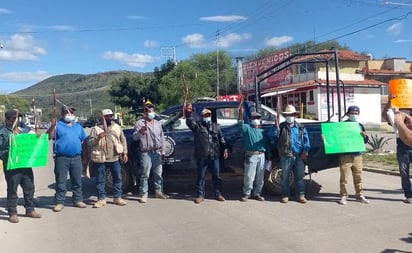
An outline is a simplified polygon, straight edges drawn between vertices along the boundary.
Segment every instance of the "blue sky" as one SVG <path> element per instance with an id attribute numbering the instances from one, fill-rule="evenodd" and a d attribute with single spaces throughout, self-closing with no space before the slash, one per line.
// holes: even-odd
<path id="1" fill-rule="evenodd" d="M 332 39 L 337 39 L 339 43 L 349 46 L 352 50 L 369 52 L 377 59 L 387 57 L 402 57 L 412 62 L 412 0 L 400 0 L 391 2 L 378 0 L 201 0 L 120 0 L 116 1 L 78 0 L 65 1 L 39 0 L 14 0 L 0 2 L 0 42 L 3 46 L 0 50 L 0 93 L 5 94 L 28 87 L 50 76 L 72 73 L 89 74 L 114 70 L 127 70 L 143 72 L 151 72 L 154 68 L 166 62 L 168 56 L 172 56 L 174 47 L 176 60 L 184 60 L 194 54 L 214 51 L 217 47 L 228 52 L 233 57 L 252 55 L 261 49 L 271 46 L 282 47 L 311 40 L 322 42 Z"/>

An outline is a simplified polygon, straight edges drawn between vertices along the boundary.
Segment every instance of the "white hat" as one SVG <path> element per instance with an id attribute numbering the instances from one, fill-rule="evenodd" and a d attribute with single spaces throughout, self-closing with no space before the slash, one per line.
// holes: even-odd
<path id="1" fill-rule="evenodd" d="M 287 105 L 284 112 L 281 113 L 284 114 L 289 114 L 287 115 L 292 114 L 296 114 L 297 112 L 294 106 L 292 105 Z"/>
<path id="2" fill-rule="evenodd" d="M 104 116 L 109 115 L 113 115 L 113 114 L 112 110 L 108 109 L 106 109 L 102 110 L 103 117 Z"/>

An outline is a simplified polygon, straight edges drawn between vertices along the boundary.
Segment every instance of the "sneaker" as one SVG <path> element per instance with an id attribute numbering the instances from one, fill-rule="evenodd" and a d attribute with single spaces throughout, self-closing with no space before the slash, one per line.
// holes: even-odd
<path id="1" fill-rule="evenodd" d="M 56 212 L 60 212 L 64 209 L 64 205 L 62 204 L 57 204 L 53 207 L 53 211 Z"/>
<path id="2" fill-rule="evenodd" d="M 120 206 L 125 206 L 127 204 L 126 201 L 121 198 L 114 198 L 113 203 Z"/>
<path id="3" fill-rule="evenodd" d="M 369 203 L 369 200 L 368 200 L 362 195 L 358 196 L 356 199 L 357 201 L 362 203 L 367 204 Z"/>
<path id="4" fill-rule="evenodd" d="M 262 196 L 258 194 L 258 195 L 253 196 L 252 198 L 259 201 L 264 201 L 265 200 L 263 196 L 262 198 Z"/>
<path id="5" fill-rule="evenodd" d="M 199 204 L 204 201 L 204 198 L 199 196 L 200 197 L 195 198 L 194 202 L 195 204 Z"/>
<path id="6" fill-rule="evenodd" d="M 409 198 L 405 198 L 403 202 L 408 204 L 412 204 L 412 197 L 407 197 Z"/>
<path id="7" fill-rule="evenodd" d="M 282 203 L 288 203 L 289 198 L 287 197 L 282 197 L 280 201 Z"/>
<path id="8" fill-rule="evenodd" d="M 221 195 L 217 195 L 215 198 L 216 200 L 221 202 L 225 201 L 225 198 Z"/>
<path id="9" fill-rule="evenodd" d="M 162 199 L 169 199 L 169 196 L 161 192 L 156 192 L 155 194 L 155 198 Z"/>
<path id="10" fill-rule="evenodd" d="M 106 205 L 106 200 L 104 199 L 100 199 L 94 203 L 93 208 L 98 208 L 102 207 Z"/>
<path id="11" fill-rule="evenodd" d="M 301 203 L 302 204 L 306 204 L 307 203 L 307 199 L 302 195 L 297 198 L 297 202 Z"/>
<path id="12" fill-rule="evenodd" d="M 346 205 L 347 203 L 347 196 L 342 196 L 340 200 L 337 202 L 342 205 Z"/>
<path id="13" fill-rule="evenodd" d="M 245 202 L 251 197 L 248 195 L 243 195 L 240 199 L 240 201 Z"/>
<path id="14" fill-rule="evenodd" d="M 86 208 L 87 206 L 84 202 L 80 201 L 76 202 L 72 205 L 75 207 L 80 208 Z"/>
<path id="15" fill-rule="evenodd" d="M 19 222 L 19 218 L 18 218 L 17 214 L 11 214 L 8 219 L 9 222 L 12 223 L 17 223 Z"/>
<path id="16" fill-rule="evenodd" d="M 38 213 L 34 210 L 30 210 L 32 211 L 26 212 L 26 216 L 32 218 L 40 218 L 42 217 L 41 214 Z"/>
<path id="17" fill-rule="evenodd" d="M 139 203 L 147 203 L 147 196 L 143 196 L 138 199 Z"/>

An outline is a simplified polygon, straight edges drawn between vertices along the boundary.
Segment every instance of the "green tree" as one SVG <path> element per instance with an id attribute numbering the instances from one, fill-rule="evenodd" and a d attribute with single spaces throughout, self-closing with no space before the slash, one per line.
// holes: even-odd
<path id="1" fill-rule="evenodd" d="M 28 101 L 20 97 L 15 96 L 11 95 L 0 95 L 0 105 L 4 105 L 6 110 L 13 109 L 17 109 L 22 113 L 26 113 L 30 112 L 30 105 Z"/>
<path id="2" fill-rule="evenodd" d="M 130 112 L 136 114 L 142 111 L 142 103 L 143 99 L 149 99 L 152 101 L 158 101 L 158 95 L 156 87 L 154 85 L 154 78 L 147 76 L 142 76 L 140 77 L 124 77 L 119 80 L 113 81 L 109 90 L 109 94 L 111 95 L 111 99 L 114 103 L 123 107 L 129 108 Z"/>

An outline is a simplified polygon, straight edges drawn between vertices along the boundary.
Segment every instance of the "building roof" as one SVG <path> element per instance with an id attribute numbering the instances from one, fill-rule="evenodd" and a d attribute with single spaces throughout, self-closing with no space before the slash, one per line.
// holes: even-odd
<path id="1" fill-rule="evenodd" d="M 365 61 L 369 60 L 369 57 L 364 55 L 353 52 L 349 50 L 337 50 L 338 58 L 339 60 L 348 61 Z M 318 55 L 311 55 L 303 56 L 293 61 L 296 62 L 301 62 L 307 60 L 318 59 L 325 60 L 331 57 L 330 55 L 326 54 L 322 54 Z M 322 50 L 318 52 L 332 52 L 334 51 L 326 50 Z"/>
<path id="2" fill-rule="evenodd" d="M 278 91 L 289 90 L 290 92 L 295 91 L 301 91 L 316 88 L 314 87 L 322 86 L 326 85 L 326 80 L 317 79 L 315 80 L 311 80 L 300 82 L 284 85 L 267 90 L 261 93 L 266 93 Z M 361 81 L 357 80 L 346 80 L 342 81 L 345 86 L 378 86 L 387 85 L 387 84 L 376 80 L 370 79 Z M 329 84 L 335 86 L 336 86 L 336 81 L 334 80 L 329 80 Z"/>

